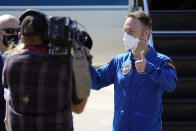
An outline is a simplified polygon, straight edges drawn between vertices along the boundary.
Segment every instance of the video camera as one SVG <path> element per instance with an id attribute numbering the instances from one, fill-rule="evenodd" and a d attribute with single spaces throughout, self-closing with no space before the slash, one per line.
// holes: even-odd
<path id="1" fill-rule="evenodd" d="M 73 71 L 74 80 L 78 98 L 87 98 L 89 94 L 92 84 L 90 73 L 88 67 L 91 62 L 92 58 L 92 56 L 86 56 L 84 46 L 90 49 L 92 48 L 92 40 L 88 34 L 87 32 L 79 30 L 77 21 L 72 20 L 68 17 L 53 16 L 48 19 L 46 15 L 38 11 L 32 10 L 28 10 L 23 13 L 19 19 L 20 21 L 20 26 L 25 17 L 29 15 L 34 16 L 41 18 L 44 22 L 45 23 L 43 28 L 46 29 L 42 32 L 43 36 L 43 39 L 44 43 L 48 43 L 49 49 L 49 54 L 52 55 L 56 56 L 60 56 L 61 59 L 65 59 L 68 58 L 63 56 L 69 56 L 70 60 L 70 74 L 71 76 Z M 71 83 L 69 87 L 72 87 Z M 39 29 L 37 29 L 38 31 L 37 32 L 39 33 Z M 24 35 L 24 32 L 21 33 Z M 71 78 L 70 81 L 72 82 Z"/>
<path id="2" fill-rule="evenodd" d="M 90 37 L 87 32 L 79 30 L 77 21 L 74 21 L 72 20 L 68 17 L 61 17 L 53 16 L 55 17 L 50 17 L 48 23 L 48 30 L 49 48 L 49 54 L 54 55 L 68 55 L 72 47 L 75 48 L 77 47 L 77 44 L 80 44 L 80 46 L 84 45 L 90 49 L 92 48 L 92 41 Z"/>
<path id="3" fill-rule="evenodd" d="M 75 84 L 76 89 L 78 98 L 83 99 L 83 98 L 87 98 L 89 95 L 92 83 L 90 73 L 88 67 L 88 66 L 92 61 L 92 56 L 86 56 L 86 54 L 83 47 L 84 46 L 88 47 L 90 50 L 92 47 L 92 41 L 90 37 L 87 32 L 83 31 L 80 31 L 77 26 L 77 22 L 72 20 L 68 17 L 58 17 L 54 16 L 56 17 L 52 17 L 49 19 L 48 28 L 49 50 L 49 54 L 54 55 L 68 55 L 72 56 L 72 66 Z M 73 49 L 73 50 L 70 49 L 74 48 Z"/>
<path id="4" fill-rule="evenodd" d="M 65 55 L 69 54 L 70 48 L 74 47 L 74 46 L 76 43 L 88 47 L 90 50 L 92 47 L 92 40 L 88 34 L 87 32 L 79 30 L 77 21 L 72 20 L 68 17 L 53 16 L 48 19 L 48 18 L 44 13 L 34 10 L 28 9 L 20 16 L 19 21 L 20 27 L 25 17 L 29 15 L 32 16 L 39 17 L 45 23 L 43 26 L 44 29 L 42 33 L 43 33 L 43 39 L 45 43 L 49 43 L 49 54 L 54 55 Z M 26 34 L 27 36 L 27 32 L 22 32 L 24 31 L 23 29 L 21 30 L 23 35 Z M 40 29 L 36 29 L 37 33 L 40 33 Z"/>

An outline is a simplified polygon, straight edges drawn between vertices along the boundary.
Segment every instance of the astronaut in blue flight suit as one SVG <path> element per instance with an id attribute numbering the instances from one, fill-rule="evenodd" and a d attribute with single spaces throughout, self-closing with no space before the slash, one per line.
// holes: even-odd
<path id="1" fill-rule="evenodd" d="M 98 90 L 111 84 L 114 84 L 114 106 L 113 131 L 162 131 L 162 122 L 161 118 L 162 108 L 162 95 L 165 91 L 169 92 L 175 90 L 178 79 L 176 74 L 176 70 L 171 59 L 165 55 L 156 52 L 154 48 L 147 43 L 151 31 L 151 27 L 152 23 L 150 17 L 142 11 L 137 11 L 131 13 L 127 15 L 127 18 L 124 24 L 124 29 L 125 33 L 123 39 L 126 49 L 130 50 L 130 52 L 116 56 L 110 62 L 104 66 L 96 70 L 91 65 L 89 68 L 92 78 L 93 82 L 92 89 Z"/>

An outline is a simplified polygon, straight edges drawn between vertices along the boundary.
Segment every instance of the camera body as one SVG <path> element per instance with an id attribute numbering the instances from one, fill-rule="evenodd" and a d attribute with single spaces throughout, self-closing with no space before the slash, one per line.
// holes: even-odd
<path id="1" fill-rule="evenodd" d="M 89 60 L 85 53 L 83 46 L 83 45 L 89 48 L 89 50 L 92 46 L 92 41 L 90 37 L 87 33 L 83 31 L 79 31 L 76 21 L 72 21 L 69 17 L 58 17 L 54 16 L 56 17 L 52 17 L 49 19 L 48 28 L 49 49 L 49 54 L 54 55 L 67 55 L 72 56 L 72 68 L 71 73 L 73 69 L 75 88 L 76 86 L 77 97 L 80 99 L 84 99 L 88 97 L 89 95 L 92 83 L 90 73 L 88 68 L 89 64 Z M 91 58 L 90 61 L 92 60 Z"/>
<path id="2" fill-rule="evenodd" d="M 48 23 L 48 30 L 49 48 L 49 54 L 54 55 L 67 55 L 69 54 L 71 49 L 74 45 L 76 43 L 81 45 L 86 43 L 89 38 L 90 40 L 90 38 L 86 32 L 86 36 L 85 33 L 80 31 L 77 26 L 77 22 L 72 20 L 68 17 L 64 17 L 54 16 L 55 17 L 50 17 Z M 92 43 L 91 41 L 91 45 L 92 47 Z"/>

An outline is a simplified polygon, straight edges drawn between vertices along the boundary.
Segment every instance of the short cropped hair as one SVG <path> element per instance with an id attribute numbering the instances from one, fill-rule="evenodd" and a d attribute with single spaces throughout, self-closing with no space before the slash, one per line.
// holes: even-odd
<path id="1" fill-rule="evenodd" d="M 137 19 L 141 21 L 143 25 L 151 30 L 152 28 L 152 21 L 149 15 L 147 14 L 143 11 L 134 11 L 136 12 L 132 12 L 127 15 L 127 18 L 131 17 Z"/>
<path id="2" fill-rule="evenodd" d="M 44 19 L 37 16 L 26 16 L 22 22 L 21 25 L 21 34 L 26 37 L 37 36 L 43 37 L 44 34 L 45 36 L 44 32 L 44 28 L 46 28 L 46 26 L 43 20 Z"/>

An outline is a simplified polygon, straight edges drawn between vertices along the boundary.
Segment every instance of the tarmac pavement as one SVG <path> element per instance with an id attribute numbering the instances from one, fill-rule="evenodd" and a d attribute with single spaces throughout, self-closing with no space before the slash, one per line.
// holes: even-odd
<path id="1" fill-rule="evenodd" d="M 111 131 L 112 127 L 113 114 L 114 98 L 113 100 L 114 92 L 113 85 L 106 87 L 98 91 L 94 90 L 91 90 L 91 93 L 86 106 L 84 112 L 80 114 L 77 114 L 73 113 L 74 127 L 74 131 Z"/>

